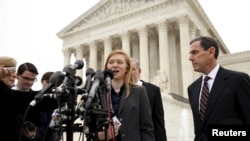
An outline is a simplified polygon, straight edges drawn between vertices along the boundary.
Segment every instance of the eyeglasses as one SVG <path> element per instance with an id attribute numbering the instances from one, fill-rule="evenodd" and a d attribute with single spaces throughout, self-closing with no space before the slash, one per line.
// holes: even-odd
<path id="1" fill-rule="evenodd" d="M 34 82 L 38 80 L 35 78 L 31 78 L 24 76 L 20 75 L 24 80 Z"/>
<path id="2" fill-rule="evenodd" d="M 12 73 L 16 73 L 16 67 L 5 67 L 3 68 L 11 72 Z"/>

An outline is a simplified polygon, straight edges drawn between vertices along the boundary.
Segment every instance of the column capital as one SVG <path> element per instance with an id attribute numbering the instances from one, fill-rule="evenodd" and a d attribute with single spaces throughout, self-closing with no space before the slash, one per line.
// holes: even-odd
<path id="1" fill-rule="evenodd" d="M 106 36 L 102 39 L 103 41 L 104 42 L 110 42 L 114 39 L 110 36 Z"/>
<path id="2" fill-rule="evenodd" d="M 169 22 L 165 21 L 160 21 L 158 22 L 157 23 L 158 31 L 161 32 L 159 31 L 163 32 L 166 32 L 168 29 L 167 23 Z"/>
<path id="3" fill-rule="evenodd" d="M 64 56 L 66 57 L 70 56 L 72 51 L 71 50 L 70 48 L 63 48 L 62 51 Z"/>
<path id="4" fill-rule="evenodd" d="M 126 31 L 123 31 L 120 35 L 121 38 L 125 40 L 128 40 L 130 36 L 130 32 Z"/>
<path id="5" fill-rule="evenodd" d="M 76 52 L 82 52 L 83 50 L 83 46 L 81 45 L 77 45 L 79 46 L 75 46 L 74 48 Z"/>
<path id="6" fill-rule="evenodd" d="M 138 32 L 139 36 L 147 35 L 148 34 L 147 27 L 145 26 L 140 27 L 136 28 L 137 32 Z"/>
<path id="7" fill-rule="evenodd" d="M 186 24 L 190 22 L 190 17 L 189 19 L 188 15 L 182 15 L 178 17 L 178 23 L 181 24 Z"/>
<path id="8" fill-rule="evenodd" d="M 89 46 L 97 46 L 97 42 L 98 43 L 96 40 L 92 40 L 94 41 L 90 41 L 89 44 L 88 42 Z"/>

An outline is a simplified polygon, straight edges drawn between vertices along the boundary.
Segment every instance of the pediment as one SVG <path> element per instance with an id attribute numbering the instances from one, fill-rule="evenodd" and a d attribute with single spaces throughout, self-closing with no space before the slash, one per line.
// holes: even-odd
<path id="1" fill-rule="evenodd" d="M 127 13 L 132 12 L 144 7 L 158 2 L 163 2 L 170 1 L 172 0 L 100 0 L 97 4 L 92 7 L 69 25 L 59 32 L 58 35 L 61 35 L 70 32 L 79 30 L 83 28 L 83 27 L 87 27 L 90 25 L 94 25 L 100 22 L 101 21 L 109 19 L 120 16 Z"/>

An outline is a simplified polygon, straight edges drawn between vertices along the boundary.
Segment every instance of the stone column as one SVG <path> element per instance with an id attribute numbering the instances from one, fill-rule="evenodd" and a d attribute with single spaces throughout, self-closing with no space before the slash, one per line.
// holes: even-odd
<path id="1" fill-rule="evenodd" d="M 194 39 L 196 36 L 197 30 L 193 25 L 191 28 L 190 40 Z"/>
<path id="2" fill-rule="evenodd" d="M 170 74 L 168 78 L 169 78 L 168 80 L 170 83 L 169 90 L 168 88 L 169 93 L 181 94 L 182 92 L 182 80 L 181 76 L 183 75 L 180 75 L 182 71 L 181 72 L 180 57 L 180 51 L 176 43 L 176 36 L 177 30 L 174 25 L 168 27 L 169 31 L 169 50 L 169 62 L 171 67 L 170 68 Z"/>
<path id="3" fill-rule="evenodd" d="M 129 33 L 126 31 L 125 31 L 121 34 L 122 46 L 123 51 L 125 51 L 130 57 L 130 40 Z"/>
<path id="4" fill-rule="evenodd" d="M 75 50 L 76 56 L 76 60 L 80 60 L 83 61 L 83 46 L 80 45 L 76 47 Z M 83 67 L 82 69 L 78 69 L 76 72 L 76 75 L 82 77 L 83 79 Z"/>
<path id="5" fill-rule="evenodd" d="M 150 34 L 149 43 L 149 75 L 150 81 L 152 81 L 154 76 L 158 75 L 157 74 L 157 70 L 159 70 L 159 51 L 157 34 L 159 33 L 152 33 Z"/>
<path id="6" fill-rule="evenodd" d="M 89 62 L 89 67 L 94 69 L 95 71 L 97 68 L 97 62 L 98 64 L 97 59 L 97 43 L 94 41 L 90 43 L 90 47 L 89 51 L 90 49 Z"/>
<path id="7" fill-rule="evenodd" d="M 169 93 L 168 88 L 170 87 L 169 83 L 168 78 L 170 75 L 169 54 L 168 37 L 168 32 L 167 23 L 166 21 L 162 21 L 158 23 L 158 27 L 159 41 L 159 53 L 160 71 L 162 79 L 162 90 L 164 90 L 164 92 Z"/>
<path id="8" fill-rule="evenodd" d="M 191 28 L 191 36 L 190 34 L 191 38 L 190 36 L 190 41 L 195 38 L 197 37 L 197 31 L 198 31 L 196 27 L 193 25 Z M 193 80 L 197 79 L 200 75 L 200 73 L 198 72 L 192 71 L 193 73 Z M 191 61 L 190 64 L 191 66 Z M 193 68 L 192 69 L 193 71 Z"/>
<path id="9" fill-rule="evenodd" d="M 131 56 L 134 58 L 137 58 L 139 60 L 140 59 L 139 54 L 139 41 L 138 37 L 133 36 L 131 42 L 131 51 L 132 49 L 131 53 L 132 52 Z"/>
<path id="10" fill-rule="evenodd" d="M 111 37 L 108 37 L 104 38 L 104 62 L 105 62 L 109 54 L 112 50 L 112 41 Z"/>
<path id="11" fill-rule="evenodd" d="M 183 88 L 182 93 L 183 91 L 183 96 L 187 98 L 187 89 L 188 85 L 192 83 L 193 79 L 192 78 L 193 71 L 191 67 L 192 66 L 190 61 L 189 60 L 189 49 L 190 35 L 189 22 L 189 18 L 186 16 L 182 16 L 180 17 L 178 23 L 179 21 L 180 37 L 180 46 L 181 56 L 180 54 L 181 59 L 181 63 L 182 69 L 181 67 L 182 73 L 182 78 Z"/>
<path id="12" fill-rule="evenodd" d="M 140 45 L 139 49 L 140 47 L 140 61 L 142 70 L 141 77 L 143 80 L 148 81 L 149 81 L 149 61 L 148 44 L 148 34 L 147 29 L 146 27 L 142 27 L 138 29 L 139 35 Z"/>
<path id="13" fill-rule="evenodd" d="M 68 49 L 64 49 L 62 50 L 64 58 L 64 66 L 68 65 L 69 64 L 70 64 L 71 53 L 69 49 L 67 48 Z"/>

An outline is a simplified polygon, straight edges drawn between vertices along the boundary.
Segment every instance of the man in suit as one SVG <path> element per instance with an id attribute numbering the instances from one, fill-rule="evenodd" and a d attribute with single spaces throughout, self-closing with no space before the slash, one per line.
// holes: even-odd
<path id="1" fill-rule="evenodd" d="M 188 95 L 193 115 L 195 136 L 195 141 L 202 141 L 213 140 L 212 132 L 215 127 L 219 127 L 217 131 L 224 127 L 223 131 L 237 130 L 241 129 L 245 132 L 244 126 L 250 125 L 250 79 L 248 74 L 241 72 L 229 70 L 224 68 L 216 62 L 219 54 L 219 49 L 218 44 L 215 39 L 210 37 L 202 36 L 194 39 L 190 42 L 190 54 L 189 59 L 192 63 L 194 71 L 202 73 L 202 76 L 193 82 L 188 88 Z M 211 77 L 208 81 L 208 96 L 207 101 L 202 96 L 202 91 L 203 83 L 205 76 Z M 205 106 L 199 105 L 204 102 L 202 100 L 206 102 Z M 203 109 L 205 113 L 200 117 Z M 242 140 L 245 139 L 244 137 L 238 139 Z M 238 133 L 236 136 L 240 136 Z M 222 137 L 219 139 L 224 139 Z M 223 136 L 225 132 L 223 132 Z"/>
<path id="2" fill-rule="evenodd" d="M 132 76 L 135 82 L 140 85 L 144 86 L 146 89 L 150 104 L 151 108 L 152 117 L 154 125 L 155 133 L 155 140 L 158 141 L 167 141 L 167 137 L 166 133 L 164 117 L 164 111 L 163 106 L 160 89 L 159 87 L 155 85 L 148 82 L 146 82 L 140 79 L 141 70 L 140 66 L 140 62 L 136 59 L 135 58 L 131 58 Z"/>

